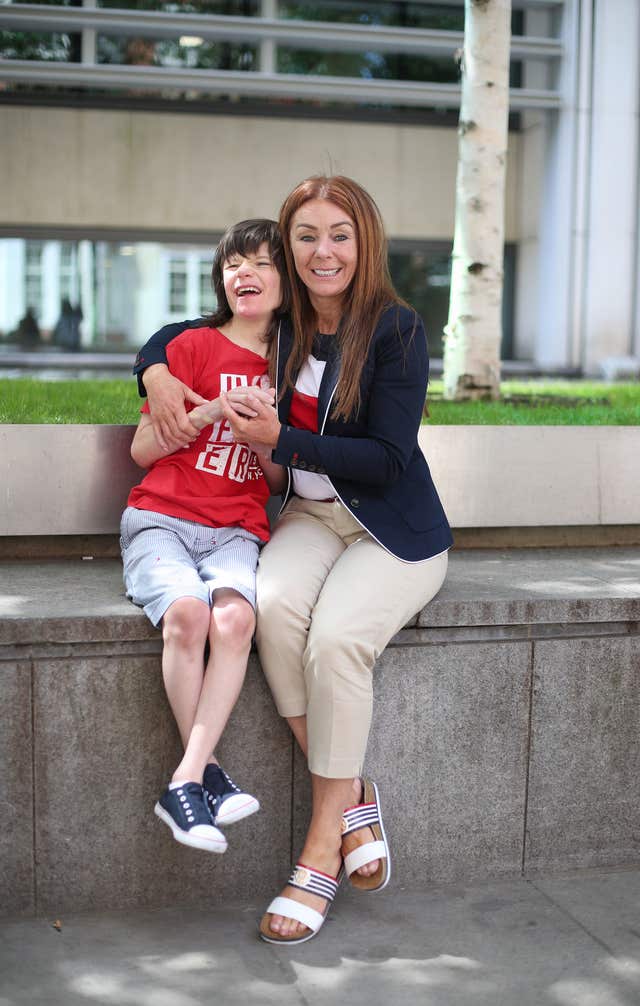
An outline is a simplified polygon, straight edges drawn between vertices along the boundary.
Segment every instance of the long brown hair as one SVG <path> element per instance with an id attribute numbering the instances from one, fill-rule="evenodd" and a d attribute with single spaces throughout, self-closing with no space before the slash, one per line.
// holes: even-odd
<path id="1" fill-rule="evenodd" d="M 371 196 L 356 181 L 344 176 L 320 176 L 312 176 L 298 184 L 285 200 L 280 211 L 279 226 L 287 266 L 291 282 L 291 311 L 294 333 L 294 346 L 285 369 L 285 384 L 290 387 L 294 385 L 294 377 L 310 353 L 317 324 L 317 318 L 306 287 L 296 272 L 290 234 L 293 216 L 309 200 L 323 199 L 333 203 L 346 213 L 354 222 L 358 256 L 354 278 L 344 296 L 343 311 L 337 334 L 341 353 L 341 362 L 337 389 L 331 416 L 346 420 L 359 410 L 360 402 L 360 378 L 372 336 L 383 309 L 390 304 L 404 304 L 395 291 L 388 270 L 387 243 L 380 211 Z"/>

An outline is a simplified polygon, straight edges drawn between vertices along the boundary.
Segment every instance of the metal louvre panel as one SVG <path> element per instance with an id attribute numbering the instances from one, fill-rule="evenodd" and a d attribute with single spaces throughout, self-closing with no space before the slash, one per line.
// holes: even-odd
<path id="1" fill-rule="evenodd" d="M 25 60 L 0 60 L 0 80 L 74 87 L 121 89 L 129 88 L 195 90 L 207 93 L 249 95 L 263 97 L 301 98 L 430 107 L 457 108 L 460 102 L 460 85 L 291 74 L 269 74 L 251 71 L 218 71 L 168 68 L 151 66 L 136 66 L 75 64 Z M 510 92 L 510 109 L 559 109 L 562 97 L 555 91 L 513 88 Z"/>

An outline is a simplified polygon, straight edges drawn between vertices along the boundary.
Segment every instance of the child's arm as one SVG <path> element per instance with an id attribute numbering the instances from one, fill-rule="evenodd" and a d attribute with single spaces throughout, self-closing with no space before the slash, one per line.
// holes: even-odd
<path id="1" fill-rule="evenodd" d="M 174 450 L 165 446 L 161 446 L 156 437 L 155 429 L 151 417 L 148 413 L 143 413 L 141 417 L 131 445 L 131 457 L 138 466 L 146 470 L 156 461 L 171 454 Z"/>
<path id="2" fill-rule="evenodd" d="M 134 461 L 142 468 L 147 469 L 158 460 L 171 454 L 190 445 L 187 441 L 174 449 L 160 444 L 152 418 L 148 413 L 143 413 L 131 445 L 131 455 Z M 197 406 L 188 414 L 192 424 L 199 432 L 223 418 L 218 399 L 203 405 Z"/>

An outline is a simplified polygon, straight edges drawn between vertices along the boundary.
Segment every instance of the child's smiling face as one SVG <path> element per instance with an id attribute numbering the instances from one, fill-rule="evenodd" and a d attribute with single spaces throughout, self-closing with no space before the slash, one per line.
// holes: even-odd
<path id="1" fill-rule="evenodd" d="M 233 315 L 250 320 L 270 317 L 279 306 L 282 299 L 282 289 L 280 275 L 272 260 L 267 243 L 265 241 L 255 253 L 233 254 L 223 265 L 223 282 L 228 303 Z"/>

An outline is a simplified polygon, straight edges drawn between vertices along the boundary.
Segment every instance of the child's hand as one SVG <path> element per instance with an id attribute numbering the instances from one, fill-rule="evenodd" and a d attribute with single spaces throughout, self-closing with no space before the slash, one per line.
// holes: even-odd
<path id="1" fill-rule="evenodd" d="M 258 413 L 251 403 L 272 406 L 275 401 L 275 388 L 269 388 L 265 389 L 253 386 L 249 387 L 239 386 L 228 391 L 216 401 L 220 403 L 223 396 L 226 403 L 236 414 L 249 418 L 254 418 Z"/>
<path id="2" fill-rule="evenodd" d="M 257 415 L 256 410 L 249 405 L 251 399 L 263 405 L 273 405 L 275 398 L 275 388 L 263 389 L 243 386 L 239 386 L 227 392 L 225 397 L 228 404 L 236 415 L 251 418 Z M 200 431 L 206 427 L 220 421 L 224 416 L 221 399 L 220 397 L 214 400 L 197 406 L 189 412 L 189 418 L 192 424 Z"/>
<path id="3" fill-rule="evenodd" d="M 253 449 L 269 450 L 276 446 L 281 428 L 274 405 L 264 401 L 259 396 L 263 393 L 258 389 L 253 388 L 247 389 L 246 408 L 241 414 L 236 406 L 232 406 L 227 393 L 222 393 L 220 397 L 222 409 L 230 425 L 234 438 L 238 442 L 251 442 Z"/>
<path id="4" fill-rule="evenodd" d="M 200 431 L 206 427 L 220 421 L 223 417 L 219 399 L 197 406 L 190 411 L 188 415 L 192 424 Z"/>

